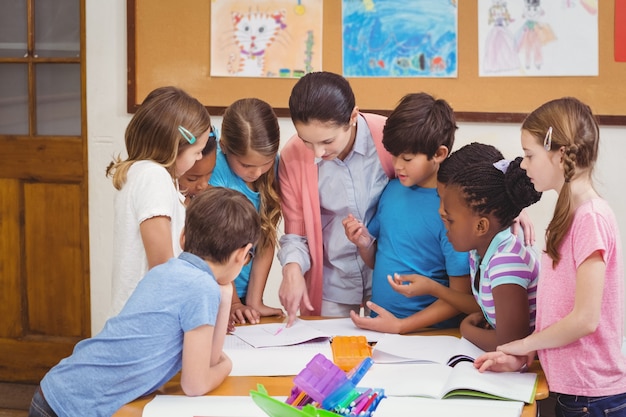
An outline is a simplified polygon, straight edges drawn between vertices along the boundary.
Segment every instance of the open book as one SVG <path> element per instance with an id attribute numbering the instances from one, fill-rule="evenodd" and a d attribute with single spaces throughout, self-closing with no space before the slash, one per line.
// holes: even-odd
<path id="1" fill-rule="evenodd" d="M 372 356 L 375 363 L 359 383 L 362 387 L 372 386 L 383 388 L 387 396 L 415 396 L 441 399 L 459 396 L 464 397 L 478 397 L 520 401 L 531 404 L 535 398 L 537 374 L 512 372 L 502 373 L 488 372 L 480 373 L 473 365 L 473 359 L 485 352 L 465 339 L 460 339 L 453 336 L 414 336 L 384 335 L 374 348 Z"/>

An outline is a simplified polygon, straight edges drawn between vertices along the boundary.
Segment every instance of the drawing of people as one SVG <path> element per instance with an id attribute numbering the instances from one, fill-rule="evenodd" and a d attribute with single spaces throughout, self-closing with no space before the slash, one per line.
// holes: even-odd
<path id="1" fill-rule="evenodd" d="M 524 61 L 526 69 L 530 69 L 533 64 L 537 69 L 541 69 L 543 62 L 542 48 L 544 44 L 555 39 L 554 33 L 548 24 L 539 21 L 540 17 L 544 15 L 544 11 L 540 4 L 540 0 L 524 0 L 525 10 L 522 16 L 526 19 L 516 38 L 517 51 L 524 54 Z"/>
<path id="2" fill-rule="evenodd" d="M 498 72 L 518 69 L 520 64 L 512 34 L 508 31 L 508 26 L 513 20 L 510 16 L 506 1 L 500 0 L 492 0 L 492 5 L 489 9 L 489 15 L 488 22 L 492 27 L 489 32 L 485 41 L 485 52 L 483 66 L 484 71 L 489 72 Z"/>

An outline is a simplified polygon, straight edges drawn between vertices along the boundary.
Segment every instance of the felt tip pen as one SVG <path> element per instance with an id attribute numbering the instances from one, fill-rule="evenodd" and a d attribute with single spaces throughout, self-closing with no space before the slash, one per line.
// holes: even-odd
<path id="1" fill-rule="evenodd" d="M 371 412 L 370 408 L 371 408 L 374 402 L 378 395 L 378 394 L 376 391 L 374 394 L 370 396 L 368 400 L 359 411 L 359 415 L 361 415 L 360 413 L 364 412 L 369 413 Z"/>

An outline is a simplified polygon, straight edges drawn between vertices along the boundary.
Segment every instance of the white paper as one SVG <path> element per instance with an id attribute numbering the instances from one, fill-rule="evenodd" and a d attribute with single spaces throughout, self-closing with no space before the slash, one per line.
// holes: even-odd
<path id="1" fill-rule="evenodd" d="M 460 339 L 454 336 L 406 336 L 394 334 L 387 334 L 380 339 L 374 348 L 372 354 L 373 360 L 377 363 L 388 363 L 431 362 L 445 364 L 453 356 L 459 353 L 465 353 L 459 351 L 460 347 Z"/>
<path id="2" fill-rule="evenodd" d="M 332 361 L 332 349 L 328 339 L 303 343 L 295 345 L 260 348 L 254 348 L 239 338 L 233 335 L 227 335 L 225 340 L 224 351 L 232 360 L 233 366 L 230 376 L 269 376 L 296 375 L 305 368 L 308 363 L 319 352 Z"/>
<path id="3" fill-rule="evenodd" d="M 260 324 L 236 327 L 233 334 L 252 346 L 256 348 L 274 346 L 286 346 L 293 345 L 317 339 L 330 338 L 330 335 L 320 331 L 310 326 L 303 320 L 297 319 L 292 326 L 287 328 L 285 323 L 276 323 Z"/>
<path id="4" fill-rule="evenodd" d="M 474 399 L 455 399 L 439 400 L 426 398 L 412 397 L 387 397 L 380 401 L 374 414 L 377 417 L 395 417 L 407 415 L 407 410 L 419 410 L 419 415 L 427 416 L 448 417 L 456 417 L 460 416 L 469 417 L 520 417 L 525 403 L 513 401 L 505 401 Z"/>
<path id="5" fill-rule="evenodd" d="M 230 417 L 267 417 L 267 415 L 254 401 L 250 396 L 209 396 L 189 397 L 182 395 L 158 395 L 144 407 L 142 417 L 207 417 L 211 416 Z M 274 397 L 282 401 L 286 401 L 286 397 Z"/>
<path id="6" fill-rule="evenodd" d="M 384 333 L 361 329 L 354 324 L 351 318 L 339 318 L 335 319 L 308 320 L 306 324 L 324 333 L 331 335 L 331 337 L 340 336 L 365 336 L 368 342 L 372 343 L 376 342 L 386 334 Z"/>

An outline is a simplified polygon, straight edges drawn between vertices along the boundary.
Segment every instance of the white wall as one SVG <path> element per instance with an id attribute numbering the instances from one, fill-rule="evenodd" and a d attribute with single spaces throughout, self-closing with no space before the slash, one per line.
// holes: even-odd
<path id="1" fill-rule="evenodd" d="M 113 190 L 110 180 L 105 177 L 104 172 L 113 155 L 124 151 L 124 130 L 131 117 L 126 111 L 127 72 L 126 55 L 126 0 L 86 0 L 87 60 L 87 93 L 89 160 L 89 196 L 92 330 L 94 334 L 101 329 L 106 319 L 110 300 L 111 267 L 112 259 Z M 626 196 L 621 191 L 621 156 L 626 154 L 626 127 L 601 127 L 601 151 L 596 173 L 596 183 L 600 192 L 610 203 L 617 214 L 620 225 L 622 241 L 626 241 Z M 509 158 L 521 155 L 519 140 L 519 125 L 499 124 L 480 124 L 460 123 L 455 149 L 473 141 L 488 143 L 497 147 Z M 538 248 L 542 248 L 543 233 L 549 221 L 555 200 L 555 193 L 548 193 L 529 210 L 538 234 Z M 273 306 L 279 306 L 277 291 L 280 279 L 278 262 L 274 262 L 266 290 L 266 303 Z M 280 119 L 280 126 L 283 143 L 295 132 L 289 119 Z M 213 117 L 214 124 L 221 125 L 221 118 Z"/>

